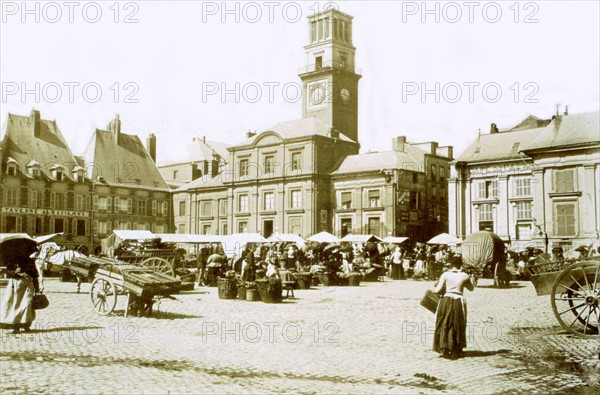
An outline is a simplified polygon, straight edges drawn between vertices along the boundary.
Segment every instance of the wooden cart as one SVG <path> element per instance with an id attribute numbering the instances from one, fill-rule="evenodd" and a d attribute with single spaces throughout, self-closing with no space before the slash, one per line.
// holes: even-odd
<path id="1" fill-rule="evenodd" d="M 570 261 L 548 262 L 532 265 L 528 267 L 532 282 L 538 296 L 549 295 L 553 312 L 557 320 L 564 329 L 579 336 L 595 338 L 599 337 L 600 308 L 599 304 L 600 294 L 600 258 L 587 258 L 576 262 Z"/>
<path id="2" fill-rule="evenodd" d="M 108 315 L 114 311 L 117 301 L 118 295 L 126 295 L 125 318 L 129 314 L 143 315 L 147 316 L 151 315 L 153 304 L 163 298 L 172 298 L 171 294 L 176 294 L 181 286 L 181 282 L 173 277 L 142 267 L 123 262 L 106 259 L 106 262 L 100 264 L 95 273 L 90 292 L 90 296 L 93 308 L 99 315 Z"/>
<path id="3" fill-rule="evenodd" d="M 118 260 L 129 263 L 152 269 L 156 272 L 173 276 L 175 275 L 175 271 L 177 264 L 178 255 L 176 249 L 142 249 L 144 250 L 124 251 L 118 256 Z"/>

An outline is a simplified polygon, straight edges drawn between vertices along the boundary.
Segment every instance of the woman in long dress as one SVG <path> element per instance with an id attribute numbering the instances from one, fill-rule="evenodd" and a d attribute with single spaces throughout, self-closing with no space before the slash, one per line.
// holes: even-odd
<path id="1" fill-rule="evenodd" d="M 3 328 L 12 329 L 14 333 L 18 333 L 20 329 L 26 331 L 30 329 L 31 325 L 35 318 L 35 311 L 32 305 L 34 294 L 40 291 L 38 279 L 39 274 L 35 264 L 34 259 L 27 255 L 23 255 L 20 257 L 16 258 L 7 264 L 8 271 L 7 276 L 9 280 L 0 305 L 0 324 Z"/>
<path id="2" fill-rule="evenodd" d="M 462 257 L 455 257 L 451 263 L 451 269 L 443 273 L 433 291 L 439 294 L 445 289 L 445 292 L 441 298 L 437 310 L 436 323 L 434 336 L 433 351 L 440 353 L 442 357 L 455 359 L 461 356 L 463 349 L 467 346 L 466 335 L 467 313 L 467 305 L 463 293 L 465 288 L 472 291 L 474 290 L 474 282 L 469 275 L 461 271 L 462 261 Z"/>

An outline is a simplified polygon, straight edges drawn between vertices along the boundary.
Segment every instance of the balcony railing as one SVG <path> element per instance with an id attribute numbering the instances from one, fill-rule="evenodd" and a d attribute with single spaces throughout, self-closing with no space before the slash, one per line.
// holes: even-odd
<path id="1" fill-rule="evenodd" d="M 323 70 L 332 69 L 339 69 L 344 70 L 349 72 L 353 72 L 360 75 L 363 72 L 359 69 L 356 69 L 350 64 L 346 62 L 334 61 L 327 61 L 320 64 L 312 64 L 304 66 L 298 69 L 299 74 L 301 74 Z"/>

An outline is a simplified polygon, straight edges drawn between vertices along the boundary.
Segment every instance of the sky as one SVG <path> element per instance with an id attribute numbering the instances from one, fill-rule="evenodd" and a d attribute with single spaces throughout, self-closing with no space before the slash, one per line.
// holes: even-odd
<path id="1" fill-rule="evenodd" d="M 488 133 L 492 122 L 505 129 L 515 125 L 530 114 L 547 119 L 568 104 L 570 114 L 600 110 L 600 59 L 599 1 L 475 2 L 346 1 L 340 2 L 239 2 L 161 1 L 31 2 L 1 1 L 2 21 L 0 28 L 0 80 L 2 84 L 0 119 L 4 129 L 8 113 L 28 115 L 33 107 L 41 111 L 42 119 L 55 119 L 75 154 L 82 154 L 95 128 L 104 128 L 117 112 L 120 116 L 123 132 L 137 134 L 144 140 L 149 133 L 157 134 L 159 162 L 176 159 L 179 151 L 196 136 L 232 144 L 244 140 L 247 131 L 263 131 L 279 122 L 301 117 L 301 105 L 297 93 L 299 69 L 307 63 L 303 46 L 309 43 L 307 16 L 333 6 L 353 16 L 353 39 L 356 50 L 356 64 L 362 75 L 359 85 L 359 137 L 362 152 L 390 150 L 393 136 L 406 135 L 410 142 L 437 141 L 442 145 L 453 145 L 459 155 L 479 133 Z"/>

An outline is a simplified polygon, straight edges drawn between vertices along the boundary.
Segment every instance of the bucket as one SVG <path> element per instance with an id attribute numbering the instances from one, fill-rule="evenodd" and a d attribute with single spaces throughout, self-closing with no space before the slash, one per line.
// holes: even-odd
<path id="1" fill-rule="evenodd" d="M 259 301 L 261 300 L 257 289 L 251 288 L 247 288 L 245 292 L 246 294 L 246 300 L 249 301 Z"/>

